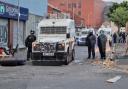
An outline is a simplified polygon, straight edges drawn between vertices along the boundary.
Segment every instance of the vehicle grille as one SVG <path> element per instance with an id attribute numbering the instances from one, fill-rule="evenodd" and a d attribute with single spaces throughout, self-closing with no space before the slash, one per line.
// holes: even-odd
<path id="1" fill-rule="evenodd" d="M 47 53 L 51 53 L 56 51 L 56 44 L 54 43 L 41 43 L 41 51 Z"/>

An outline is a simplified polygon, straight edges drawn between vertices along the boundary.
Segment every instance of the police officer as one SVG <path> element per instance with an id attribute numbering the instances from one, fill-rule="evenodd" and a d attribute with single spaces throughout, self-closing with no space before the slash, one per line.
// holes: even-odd
<path id="1" fill-rule="evenodd" d="M 97 39 L 98 42 L 97 42 L 100 54 L 101 58 L 101 59 L 105 59 L 106 57 L 106 46 L 107 38 L 103 30 L 102 31 L 101 29 L 100 34 Z"/>
<path id="2" fill-rule="evenodd" d="M 27 60 L 29 60 L 32 52 L 32 41 L 33 43 L 36 39 L 36 36 L 34 34 L 35 32 L 31 30 L 30 32 L 30 36 L 29 34 L 25 41 L 25 44 L 28 49 L 27 52 Z"/>
<path id="3" fill-rule="evenodd" d="M 95 59 L 95 50 L 96 38 L 94 34 L 93 35 L 93 31 L 90 31 L 87 37 L 86 42 L 87 40 L 88 52 L 88 59 L 90 59 L 91 58 L 91 54 L 92 52 L 92 59 Z"/>

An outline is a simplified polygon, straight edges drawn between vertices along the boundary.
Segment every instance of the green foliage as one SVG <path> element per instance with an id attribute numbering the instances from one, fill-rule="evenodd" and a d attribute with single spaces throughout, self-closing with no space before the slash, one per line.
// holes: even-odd
<path id="1" fill-rule="evenodd" d="M 128 20 L 128 10 L 124 7 L 118 7 L 117 9 L 113 11 L 114 12 L 110 14 L 110 20 L 114 22 L 115 22 L 116 25 L 122 27 L 124 27 L 126 23 Z"/>
<path id="2" fill-rule="evenodd" d="M 116 25 L 120 27 L 125 26 L 125 25 L 128 20 L 128 2 L 126 1 L 123 2 L 119 4 L 117 3 L 112 4 L 114 5 L 108 10 L 110 10 L 108 14 L 107 14 L 109 19 L 114 22 L 115 22 Z"/>

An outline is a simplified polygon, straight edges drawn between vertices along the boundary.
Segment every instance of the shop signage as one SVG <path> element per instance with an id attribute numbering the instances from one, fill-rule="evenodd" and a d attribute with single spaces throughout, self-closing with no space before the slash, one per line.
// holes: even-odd
<path id="1" fill-rule="evenodd" d="M 18 13 L 20 17 L 19 19 L 22 20 L 27 20 L 28 18 L 28 9 L 26 8 L 20 7 L 20 11 L 18 10 L 18 6 L 16 6 L 2 2 L 0 0 L 0 17 L 9 18 L 14 19 L 18 19 Z"/>

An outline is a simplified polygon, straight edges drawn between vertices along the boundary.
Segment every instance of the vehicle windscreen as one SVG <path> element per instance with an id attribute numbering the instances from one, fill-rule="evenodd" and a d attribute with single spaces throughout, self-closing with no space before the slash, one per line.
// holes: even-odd
<path id="1" fill-rule="evenodd" d="M 66 34 L 66 27 L 41 27 L 40 32 L 40 34 Z"/>
<path id="2" fill-rule="evenodd" d="M 89 32 L 85 31 L 81 33 L 83 35 L 87 35 L 88 33 Z"/>

